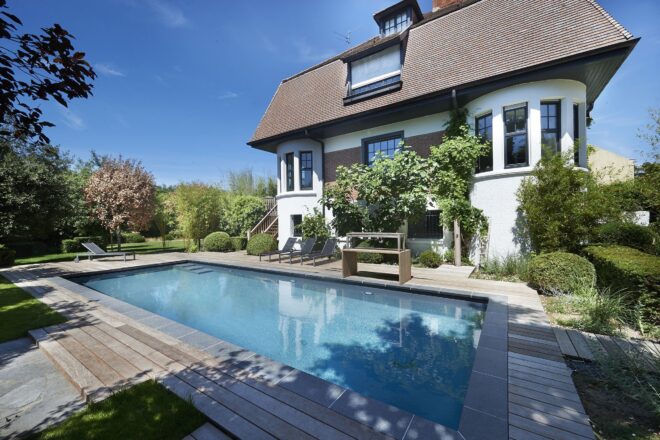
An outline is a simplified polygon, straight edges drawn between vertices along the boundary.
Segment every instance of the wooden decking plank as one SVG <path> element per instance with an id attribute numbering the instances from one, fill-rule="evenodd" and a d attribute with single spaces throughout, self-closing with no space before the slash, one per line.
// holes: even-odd
<path id="1" fill-rule="evenodd" d="M 593 437 L 587 437 L 576 434 L 551 426 L 514 414 L 510 414 L 509 419 L 510 425 L 545 437 L 554 440 L 578 440 L 593 439 Z"/>
<path id="2" fill-rule="evenodd" d="M 596 335 L 596 337 L 599 341 L 606 351 L 607 355 L 617 357 L 624 356 L 625 354 L 616 343 L 612 338 L 606 335 Z"/>
<path id="3" fill-rule="evenodd" d="M 564 390 L 571 392 L 576 392 L 574 385 L 570 382 L 562 381 L 557 381 L 553 379 L 538 376 L 509 369 L 509 378 L 513 378 L 527 381 L 533 383 L 546 386 Z"/>
<path id="4" fill-rule="evenodd" d="M 522 406 L 515 403 L 510 403 L 509 407 L 511 412 L 516 415 L 522 417 L 569 432 L 573 434 L 587 438 L 594 438 L 592 428 L 588 423 L 578 422 L 563 418 L 557 417 L 553 415 L 545 413 L 541 413 L 533 409 Z"/>
<path id="5" fill-rule="evenodd" d="M 553 387 L 526 380 L 513 377 L 509 377 L 509 385 L 520 387 L 535 391 L 541 393 L 551 395 L 562 399 L 575 401 L 580 403 L 580 399 L 576 392 L 569 390 L 568 391 L 562 388 Z"/>
<path id="6" fill-rule="evenodd" d="M 566 399 L 530 389 L 510 384 L 509 387 L 509 393 L 526 397 L 557 406 L 570 408 L 578 412 L 584 412 L 581 402 L 577 401 L 574 399 Z"/>
<path id="7" fill-rule="evenodd" d="M 530 367 L 525 365 L 521 365 L 511 362 L 509 364 L 509 373 L 518 373 L 535 377 L 539 377 L 553 380 L 554 381 L 566 383 L 571 384 L 573 383 L 572 379 L 570 375 L 564 372 L 559 373 L 554 370 Z"/>
<path id="8" fill-rule="evenodd" d="M 553 368 L 562 371 L 571 371 L 566 365 L 563 358 L 559 361 L 554 361 L 543 359 L 536 357 L 526 355 L 513 352 L 509 352 L 507 355 L 509 360 L 513 362 L 528 364 L 531 366 L 535 366 L 539 363 L 545 367 Z"/>
<path id="9" fill-rule="evenodd" d="M 189 435 L 195 440 L 230 440 L 230 438 L 224 433 L 214 426 L 207 422 L 199 428 Z"/>
<path id="10" fill-rule="evenodd" d="M 60 344 L 106 386 L 111 388 L 121 384 L 122 378 L 119 374 L 97 356 L 87 349 L 70 335 L 65 332 L 58 334 L 52 334 Z"/>
<path id="11" fill-rule="evenodd" d="M 509 394 L 509 403 L 513 403 L 536 410 L 542 413 L 548 414 L 584 424 L 588 424 L 589 420 L 587 415 L 576 411 L 572 408 L 566 407 L 562 407 L 542 402 L 537 400 L 522 396 L 513 394 Z"/>
<path id="12" fill-rule="evenodd" d="M 581 333 L 575 330 L 571 329 L 567 329 L 566 332 L 577 353 L 577 357 L 590 361 L 594 359 L 593 353 L 587 341 Z"/>
<path id="13" fill-rule="evenodd" d="M 651 371 L 658 372 L 658 368 L 660 368 L 660 359 L 652 354 L 649 350 L 646 344 L 644 344 L 645 341 L 634 340 L 630 340 L 631 345 L 634 347 L 638 354 L 637 356 L 640 358 L 645 368 Z"/>
<path id="14" fill-rule="evenodd" d="M 226 430 L 238 438 L 271 440 L 275 438 L 206 395 L 173 375 L 168 375 L 159 382 L 182 399 L 186 400 L 190 399 L 197 409 L 219 426 Z"/>
<path id="15" fill-rule="evenodd" d="M 548 440 L 549 437 L 539 435 L 522 429 L 516 426 L 509 425 L 509 440 Z"/>
<path id="16" fill-rule="evenodd" d="M 579 358 L 578 354 L 569 337 L 565 329 L 553 327 L 554 332 L 558 343 L 563 354 L 570 357 Z"/>
<path id="17" fill-rule="evenodd" d="M 148 334 L 129 325 L 125 325 L 117 328 L 117 329 L 125 333 L 133 338 L 158 351 L 168 357 L 184 365 L 192 364 L 199 361 L 196 359 L 176 348 L 171 345 L 165 343 Z"/>
<path id="18" fill-rule="evenodd" d="M 67 333 L 77 340 L 82 345 L 101 359 L 115 371 L 119 374 L 122 380 L 128 380 L 139 376 L 141 372 L 134 366 L 127 361 L 112 350 L 85 332 L 80 328 L 71 328 Z"/>
<path id="19" fill-rule="evenodd" d="M 557 342 L 553 340 L 545 339 L 541 339 L 536 337 L 524 336 L 519 334 L 515 334 L 509 333 L 508 338 L 523 341 L 527 341 L 533 343 L 534 345 L 541 344 L 551 346 L 557 346 Z"/>
<path id="20" fill-rule="evenodd" d="M 178 373 L 177 377 L 207 395 L 227 408 L 265 431 L 278 438 L 290 438 L 310 439 L 314 438 L 290 424 L 235 394 L 227 389 L 191 370 L 187 369 Z"/>

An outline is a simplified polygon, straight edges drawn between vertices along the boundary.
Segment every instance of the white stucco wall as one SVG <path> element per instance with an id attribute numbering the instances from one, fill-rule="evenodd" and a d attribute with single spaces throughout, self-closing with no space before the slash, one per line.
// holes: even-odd
<path id="1" fill-rule="evenodd" d="M 473 204 L 484 211 L 490 222 L 488 255 L 501 256 L 525 250 L 516 234 L 517 203 L 515 194 L 523 177 L 527 176 L 541 156 L 541 123 L 540 102 L 546 100 L 561 100 L 561 141 L 562 151 L 570 151 L 573 146 L 573 103 L 579 104 L 580 118 L 580 166 L 586 166 L 586 86 L 580 82 L 569 80 L 547 80 L 513 86 L 485 95 L 467 104 L 469 125 L 473 125 L 475 116 L 491 112 L 493 128 L 493 171 L 477 174 L 471 195 Z M 279 145 L 277 151 L 279 167 L 278 174 L 278 194 L 279 234 L 280 246 L 292 233 L 291 215 L 298 214 L 304 215 L 319 206 L 318 202 L 322 193 L 322 161 L 320 143 L 310 140 L 288 141 Z M 325 153 L 361 146 L 362 139 L 393 132 L 403 131 L 406 138 L 443 130 L 450 116 L 446 112 L 371 128 L 324 139 Z M 527 102 L 528 110 L 528 134 L 529 164 L 523 167 L 505 168 L 504 150 L 505 146 L 503 112 L 504 107 Z M 299 191 L 299 151 L 314 151 L 314 186 L 312 191 Z M 445 230 L 443 240 L 410 239 L 409 245 L 415 254 L 429 248 L 442 252 L 451 246 L 452 236 L 451 231 Z M 288 152 L 294 152 L 295 189 L 291 192 L 286 192 L 284 155 Z M 331 221 L 331 213 L 326 211 L 326 220 Z"/>

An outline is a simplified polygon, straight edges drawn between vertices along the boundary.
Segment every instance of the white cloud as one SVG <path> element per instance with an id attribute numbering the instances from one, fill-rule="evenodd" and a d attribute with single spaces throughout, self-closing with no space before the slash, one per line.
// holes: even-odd
<path id="1" fill-rule="evenodd" d="M 124 73 L 117 69 L 107 64 L 98 63 L 94 65 L 94 69 L 98 72 L 103 75 L 111 76 L 124 77 L 125 75 Z"/>
<path id="2" fill-rule="evenodd" d="M 175 28 L 178 27 L 182 27 L 188 24 L 188 20 L 181 9 L 164 0 L 147 0 L 147 4 L 157 16 L 161 22 L 167 26 Z"/>
<path id="3" fill-rule="evenodd" d="M 66 125 L 75 130 L 85 130 L 86 126 L 82 118 L 78 115 L 69 109 L 64 107 L 61 107 L 63 117 Z"/>
<path id="4" fill-rule="evenodd" d="M 226 91 L 218 96 L 219 101 L 220 100 L 223 100 L 236 98 L 240 95 L 239 94 L 232 91 Z"/>

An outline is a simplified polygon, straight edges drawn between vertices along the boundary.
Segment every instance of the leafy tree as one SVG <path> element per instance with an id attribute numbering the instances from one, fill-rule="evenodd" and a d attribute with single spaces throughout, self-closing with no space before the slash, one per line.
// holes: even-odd
<path id="1" fill-rule="evenodd" d="M 177 220 L 184 233 L 185 238 L 196 242 L 197 248 L 201 247 L 201 240 L 209 233 L 220 230 L 223 209 L 225 204 L 225 195 L 221 188 L 197 182 L 192 183 L 179 184 L 172 195 L 176 213 Z"/>
<path id="2" fill-rule="evenodd" d="M 176 223 L 176 214 L 171 196 L 172 192 L 159 187 L 156 192 L 153 222 L 157 230 L 162 242 L 163 248 L 165 248 L 168 232 L 173 229 Z"/>
<path id="3" fill-rule="evenodd" d="M 267 196 L 274 197 L 277 192 L 277 187 L 275 179 L 271 177 L 266 178 L 262 177 L 255 178 L 252 169 L 249 168 L 244 170 L 235 172 L 231 170 L 228 175 L 228 186 L 231 193 L 237 195 L 267 197 Z"/>
<path id="4" fill-rule="evenodd" d="M 622 213 L 606 192 L 602 191 L 592 174 L 575 168 L 572 162 L 571 153 L 561 155 L 545 150 L 541 159 L 534 168 L 530 176 L 524 179 L 517 193 L 520 213 L 531 240 L 532 247 L 537 252 L 563 251 L 576 252 L 592 237 L 596 227 L 603 222 L 620 220 Z"/>
<path id="5" fill-rule="evenodd" d="M 312 213 L 305 216 L 303 218 L 301 226 L 301 230 L 303 239 L 315 237 L 320 241 L 325 240 L 330 237 L 331 232 L 325 220 L 324 216 L 319 209 L 315 207 Z"/>
<path id="6" fill-rule="evenodd" d="M 54 239 L 66 221 L 70 197 L 67 176 L 70 159 L 55 146 L 28 143 L 21 140 L 0 138 L 0 240 L 11 238 L 26 238 L 40 240 Z"/>
<path id="7" fill-rule="evenodd" d="M 391 158 L 383 156 L 377 157 L 372 166 L 361 164 L 355 164 L 348 168 L 341 166 L 337 167 L 337 178 L 335 183 L 327 188 L 321 202 L 333 212 L 332 226 L 340 236 L 349 232 L 362 230 L 396 232 L 406 220 L 418 217 L 425 212 L 428 194 L 429 169 L 425 161 L 409 147 L 404 147 Z"/>
<path id="8" fill-rule="evenodd" d="M 442 220 L 445 226 L 454 230 L 454 259 L 457 266 L 461 265 L 461 241 L 464 241 L 464 248 L 477 232 L 482 238 L 487 235 L 488 222 L 482 211 L 472 206 L 470 202 L 470 191 L 476 163 L 479 157 L 487 153 L 489 146 L 480 138 L 470 134 L 467 126 L 463 124 L 455 128 L 456 122 L 450 122 L 445 140 L 441 145 L 431 147 L 429 160 L 432 165 L 431 193 L 434 200 L 442 212 Z"/>
<path id="9" fill-rule="evenodd" d="M 39 102 L 53 99 L 63 106 L 67 107 L 67 101 L 76 98 L 86 98 L 91 95 L 92 84 L 88 82 L 97 76 L 85 58 L 85 54 L 75 50 L 71 42 L 74 37 L 58 24 L 42 28 L 43 34 L 20 34 L 17 27 L 23 25 L 19 18 L 8 12 L 5 0 L 0 0 L 0 98 L 0 121 L 5 124 L 0 129 L 0 139 L 7 141 L 14 139 L 23 141 L 34 140 L 43 145 L 50 142 L 42 129 L 54 125 L 43 120 Z"/>
<path id="10" fill-rule="evenodd" d="M 262 219 L 266 212 L 266 206 L 262 197 L 239 195 L 241 196 L 234 196 L 229 198 L 225 215 L 226 232 L 233 236 L 246 236 L 248 231 L 252 228 Z"/>
<path id="11" fill-rule="evenodd" d="M 86 200 L 93 213 L 107 230 L 116 232 L 118 245 L 121 246 L 121 231 L 123 227 L 139 231 L 147 228 L 154 214 L 155 185 L 153 176 L 143 168 L 139 162 L 119 157 L 118 159 L 105 159 L 100 168 L 91 175 L 85 189 Z"/>

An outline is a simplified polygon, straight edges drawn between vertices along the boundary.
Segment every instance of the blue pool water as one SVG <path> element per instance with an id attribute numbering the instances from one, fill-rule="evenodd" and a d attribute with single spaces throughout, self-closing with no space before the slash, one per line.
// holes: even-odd
<path id="1" fill-rule="evenodd" d="M 299 277 L 208 265 L 195 264 L 158 267 L 81 278 L 76 281 L 100 292 L 158 314 L 347 388 L 455 429 L 458 424 L 479 338 L 486 304 Z"/>

